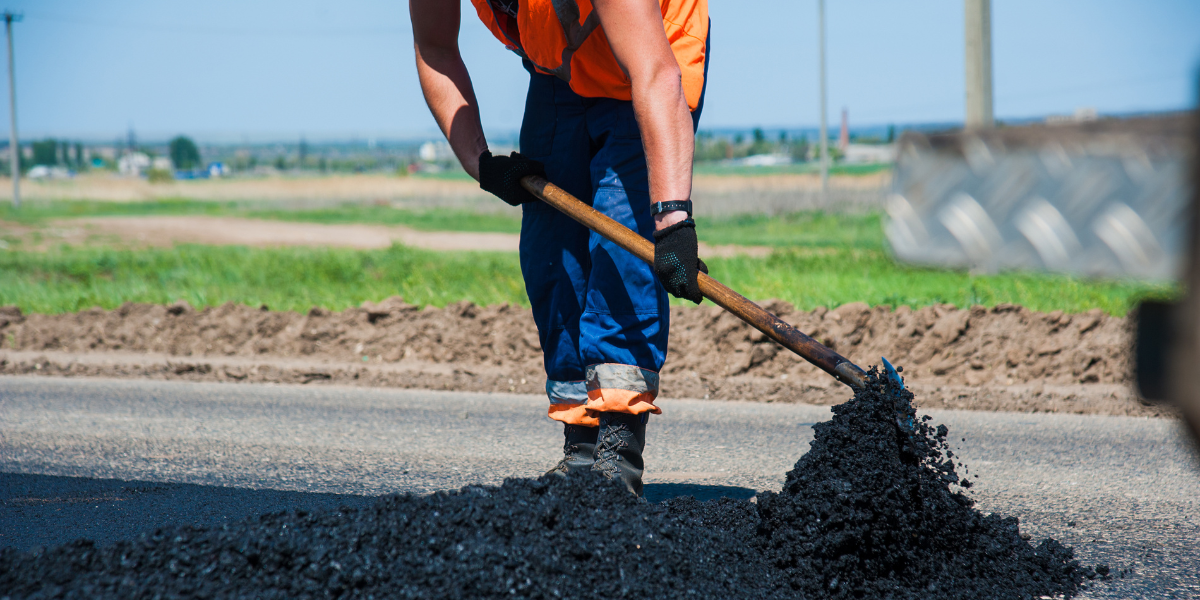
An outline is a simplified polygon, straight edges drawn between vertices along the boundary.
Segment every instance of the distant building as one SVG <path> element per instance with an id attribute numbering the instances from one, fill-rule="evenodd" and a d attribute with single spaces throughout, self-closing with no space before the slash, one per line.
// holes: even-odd
<path id="1" fill-rule="evenodd" d="M 442 141 L 436 142 L 428 141 L 421 145 L 418 151 L 418 155 L 422 161 L 432 162 L 455 159 L 455 155 L 447 142 Z"/>
<path id="2" fill-rule="evenodd" d="M 761 167 L 766 166 L 775 166 L 792 164 L 793 160 L 790 154 L 783 153 L 778 153 L 774 154 L 766 154 L 754 155 L 733 161 L 731 162 L 736 165 L 743 166 Z"/>
<path id="3" fill-rule="evenodd" d="M 120 175 L 130 177 L 141 177 L 151 166 L 151 159 L 147 154 L 139 152 L 132 152 L 122 155 L 118 160 L 118 171 Z"/>
<path id="4" fill-rule="evenodd" d="M 894 162 L 896 149 L 894 144 L 877 145 L 873 144 L 847 144 L 843 150 L 843 155 L 842 162 L 849 164 L 888 163 Z"/>
<path id="5" fill-rule="evenodd" d="M 152 163 L 152 169 L 159 170 L 172 171 L 174 167 L 170 158 L 163 156 L 153 158 Z"/>
<path id="6" fill-rule="evenodd" d="M 104 160 L 113 161 L 117 159 L 118 155 L 118 148 L 111 146 L 100 146 L 91 148 L 91 152 Z"/>
<path id="7" fill-rule="evenodd" d="M 1088 122 L 1098 120 L 1099 116 L 1097 110 L 1092 107 L 1082 107 L 1076 109 L 1072 115 L 1048 115 L 1044 121 L 1048 124 L 1060 124 L 1067 123 Z"/>
<path id="8" fill-rule="evenodd" d="M 26 176 L 30 179 L 36 180 L 39 179 L 67 179 L 73 176 L 72 172 L 64 167 L 41 165 L 36 165 L 29 170 Z"/>

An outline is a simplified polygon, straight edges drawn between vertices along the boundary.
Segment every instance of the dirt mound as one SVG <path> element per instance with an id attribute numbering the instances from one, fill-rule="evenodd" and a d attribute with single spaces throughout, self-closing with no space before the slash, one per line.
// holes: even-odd
<path id="1" fill-rule="evenodd" d="M 184 528 L 161 530 L 102 549 L 84 541 L 27 554 L 0 549 L 0 588 L 19 597 L 240 597 L 613 598 L 620 597 L 689 598 L 989 598 L 1072 597 L 1096 572 L 1072 561 L 1072 551 L 1049 539 L 1034 546 L 1021 537 L 1016 519 L 981 515 L 961 492 L 952 454 L 946 448 L 947 429 L 916 420 L 910 393 L 901 393 L 873 376 L 868 389 L 834 410 L 834 420 L 818 425 L 811 450 L 799 460 L 780 494 L 762 493 L 753 501 L 722 500 L 706 503 L 685 499 L 652 506 L 596 474 L 509 481 L 499 488 L 469 486 L 456 492 L 385 497 L 369 510 L 279 514 L 216 529 Z"/>
<path id="2" fill-rule="evenodd" d="M 14 307 L 0 309 L 0 348 L 26 353 L 0 360 L 0 373 L 49 372 L 60 374 L 172 377 L 242 381 L 331 382 L 476 391 L 539 392 L 543 381 L 538 336 L 528 309 L 511 305 L 479 306 L 463 301 L 440 309 L 415 307 L 396 297 L 335 313 L 317 307 L 304 314 L 231 304 L 196 310 L 182 302 L 167 306 L 128 303 L 112 311 L 93 309 L 71 314 L 23 315 Z M 784 302 L 767 301 L 765 307 L 861 365 L 875 364 L 882 355 L 905 367 L 927 403 L 939 398 L 941 407 L 1145 414 L 1129 393 L 1129 336 L 1127 319 L 1113 317 L 1096 310 L 1084 314 L 1038 313 L 1013 305 L 959 309 L 946 304 L 913 310 L 850 304 L 831 310 L 797 311 Z M 841 388 L 832 379 L 716 306 L 672 308 L 671 352 L 663 373 L 663 396 L 833 403 L 841 400 Z M 27 353 L 147 353 L 180 358 L 148 368 L 91 368 L 83 358 L 38 360 Z M 1101 386 L 1106 401 L 1096 404 L 1079 401 L 1078 386 Z M 322 364 L 319 368 L 258 365 L 283 358 Z"/>
<path id="3" fill-rule="evenodd" d="M 767 301 L 764 307 L 833 349 L 862 364 L 877 361 L 879 355 L 908 366 L 910 375 L 919 379 L 972 384 L 1040 381 L 1046 383 L 1125 383 L 1129 381 L 1128 334 L 1125 319 L 1110 317 L 1098 309 L 1083 314 L 1037 313 L 1015 305 L 958 309 L 951 305 L 928 306 L 915 311 L 905 306 L 893 310 L 883 305 L 872 308 L 862 303 L 846 304 L 834 310 L 797 311 L 785 302 Z M 722 366 L 725 376 L 743 375 L 774 376 L 788 374 L 805 376 L 817 370 L 718 307 L 706 306 L 673 313 L 672 354 L 667 373 Z"/>
<path id="4" fill-rule="evenodd" d="M 527 309 L 503 304 L 484 308 L 462 302 L 442 309 L 414 307 L 395 297 L 383 302 L 335 313 L 315 307 L 306 314 L 273 311 L 230 303 L 198 311 L 183 302 L 167 306 L 130 303 L 110 312 L 97 309 L 61 315 L 0 316 L 0 338 L 7 338 L 9 348 L 20 350 L 62 350 L 78 352 L 147 352 L 182 357 L 241 357 L 308 358 L 344 364 L 385 363 L 455 364 L 467 371 L 478 366 L 499 366 L 522 372 L 538 372 L 541 364 L 538 338 Z M 231 379 L 245 378 L 246 374 L 232 373 Z"/>

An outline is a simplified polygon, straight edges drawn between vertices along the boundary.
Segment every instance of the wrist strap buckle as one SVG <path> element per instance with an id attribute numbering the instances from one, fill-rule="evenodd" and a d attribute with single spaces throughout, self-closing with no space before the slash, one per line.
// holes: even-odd
<path id="1" fill-rule="evenodd" d="M 687 212 L 689 219 L 692 215 L 692 200 L 678 200 L 674 201 L 668 201 L 651 203 L 651 216 L 666 212 L 682 210 Z"/>

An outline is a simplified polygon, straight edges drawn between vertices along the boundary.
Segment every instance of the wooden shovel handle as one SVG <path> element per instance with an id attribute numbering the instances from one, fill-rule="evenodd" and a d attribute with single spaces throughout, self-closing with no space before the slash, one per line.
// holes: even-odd
<path id="1" fill-rule="evenodd" d="M 865 387 L 866 376 L 863 370 L 845 358 L 706 274 L 699 273 L 698 282 L 702 295 L 760 331 L 773 340 L 856 390 Z M 538 176 L 525 176 L 521 184 L 534 195 L 648 263 L 654 264 L 654 246 L 652 242 L 582 202 L 564 190 Z"/>

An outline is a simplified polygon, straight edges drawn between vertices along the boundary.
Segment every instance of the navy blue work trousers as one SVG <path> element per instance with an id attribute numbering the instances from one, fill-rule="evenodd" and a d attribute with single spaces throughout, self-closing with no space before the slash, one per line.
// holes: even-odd
<path id="1" fill-rule="evenodd" d="M 521 268 L 543 350 L 551 418 L 571 424 L 596 426 L 599 412 L 660 413 L 654 404 L 659 388 L 659 375 L 667 354 L 669 323 L 669 299 L 650 266 L 546 203 L 524 203 L 520 245 Z M 550 181 L 609 217 L 651 240 L 653 231 L 646 160 L 631 101 L 581 97 L 559 78 L 531 71 L 531 78 L 520 136 L 521 154 L 544 163 Z M 693 127 L 697 124 L 704 99 L 693 113 Z"/>

